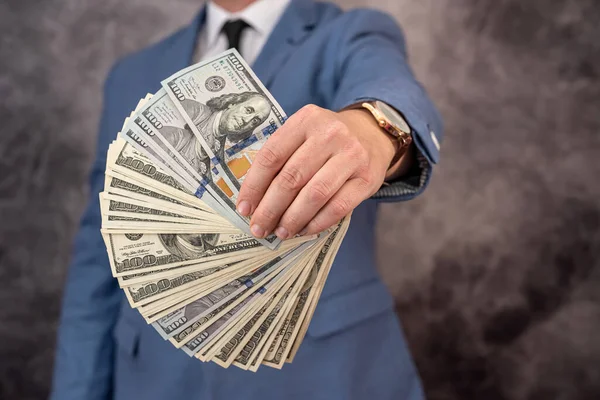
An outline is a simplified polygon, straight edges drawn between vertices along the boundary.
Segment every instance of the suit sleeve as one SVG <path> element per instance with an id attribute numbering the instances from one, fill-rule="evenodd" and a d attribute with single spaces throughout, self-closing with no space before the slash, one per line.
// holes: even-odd
<path id="1" fill-rule="evenodd" d="M 106 82 L 104 90 L 104 105 L 100 125 L 96 156 L 89 179 L 90 191 L 89 202 L 81 220 L 79 229 L 74 244 L 74 251 L 66 283 L 58 334 L 52 393 L 51 399 L 59 400 L 82 399 L 91 400 L 111 398 L 112 381 L 115 345 L 112 332 L 119 312 L 119 307 L 122 297 L 116 280 L 112 277 L 106 250 L 100 233 L 101 219 L 98 193 L 103 190 L 106 154 L 109 141 L 107 138 L 114 138 L 116 134 L 110 121 L 117 120 L 111 114 L 108 97 L 113 84 L 114 68 Z"/>
<path id="2" fill-rule="evenodd" d="M 388 186 L 383 186 L 373 197 L 385 201 L 397 201 L 410 199 L 423 192 L 431 177 L 432 167 L 439 159 L 439 144 L 442 139 L 442 124 L 440 116 L 423 88 L 416 80 L 408 64 L 403 34 L 396 22 L 386 14 L 370 10 L 356 10 L 345 14 L 344 29 L 337 44 L 338 54 L 336 58 L 335 74 L 337 86 L 333 92 L 332 109 L 337 110 L 369 100 L 381 100 L 402 113 L 414 132 L 414 141 L 418 151 L 418 163 L 409 174 Z"/>

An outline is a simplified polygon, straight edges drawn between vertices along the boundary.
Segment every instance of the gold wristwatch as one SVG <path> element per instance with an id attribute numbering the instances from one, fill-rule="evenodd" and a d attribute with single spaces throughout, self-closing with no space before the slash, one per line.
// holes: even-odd
<path id="1" fill-rule="evenodd" d="M 397 144 L 396 153 L 389 166 L 391 167 L 396 164 L 399 159 L 405 154 L 412 142 L 412 136 L 410 127 L 401 114 L 387 104 L 380 101 L 363 102 L 361 106 L 370 111 L 384 132 L 391 136 Z"/>

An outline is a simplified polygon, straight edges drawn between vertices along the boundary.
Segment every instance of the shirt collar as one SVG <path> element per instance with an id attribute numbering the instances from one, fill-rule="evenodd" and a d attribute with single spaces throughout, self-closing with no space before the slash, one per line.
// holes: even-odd
<path id="1" fill-rule="evenodd" d="M 225 22 L 237 19 L 242 19 L 261 35 L 268 36 L 276 25 L 279 19 L 285 10 L 290 0 L 258 0 L 238 13 L 231 13 L 216 4 L 212 1 L 208 1 L 206 12 L 206 23 L 205 27 L 208 46 L 212 46 L 217 39 Z"/>

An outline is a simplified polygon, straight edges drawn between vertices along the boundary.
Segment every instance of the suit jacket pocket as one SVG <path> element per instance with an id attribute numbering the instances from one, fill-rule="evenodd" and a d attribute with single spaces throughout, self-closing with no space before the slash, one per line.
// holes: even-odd
<path id="1" fill-rule="evenodd" d="M 333 294 L 320 299 L 307 332 L 311 337 L 320 338 L 332 335 L 346 330 L 362 322 L 387 311 L 393 310 L 394 304 L 393 299 L 382 282 L 378 279 L 364 283 L 348 291 Z"/>
<path id="2" fill-rule="evenodd" d="M 138 330 L 129 322 L 124 318 L 120 316 L 114 329 L 114 336 L 118 349 L 131 357 L 135 357 L 137 354 L 139 342 L 139 338 L 140 334 Z"/>

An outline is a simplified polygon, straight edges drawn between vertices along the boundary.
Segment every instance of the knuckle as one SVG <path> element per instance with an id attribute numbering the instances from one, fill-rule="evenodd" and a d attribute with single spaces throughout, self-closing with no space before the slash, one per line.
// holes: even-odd
<path id="1" fill-rule="evenodd" d="M 281 221 L 281 225 L 285 226 L 288 230 L 291 233 L 296 232 L 301 227 L 300 224 L 301 223 L 299 214 L 294 213 L 286 213 L 282 219 Z"/>
<path id="2" fill-rule="evenodd" d="M 317 203 L 321 204 L 325 202 L 331 195 L 331 185 L 325 181 L 317 181 L 308 188 L 308 198 L 311 203 Z"/>
<path id="3" fill-rule="evenodd" d="M 278 216 L 276 214 L 274 210 L 268 207 L 260 207 L 257 211 L 255 217 L 256 221 L 260 221 L 264 225 L 265 222 L 272 223 L 276 220 Z"/>
<path id="4" fill-rule="evenodd" d="M 310 231 L 315 232 L 320 232 L 328 228 L 330 226 L 325 225 L 322 220 L 321 218 L 315 218 L 310 224 Z"/>
<path id="5" fill-rule="evenodd" d="M 363 180 L 365 185 L 369 186 L 373 185 L 376 181 L 377 180 L 375 174 L 371 170 L 367 170 L 365 174 L 363 176 Z"/>
<path id="6" fill-rule="evenodd" d="M 341 218 L 346 215 L 352 210 L 351 205 L 348 199 L 341 197 L 334 199 L 331 203 L 331 209 L 333 214 L 337 219 Z"/>
<path id="7" fill-rule="evenodd" d="M 360 165 L 364 165 L 368 160 L 368 152 L 359 140 L 353 137 L 350 141 L 347 147 L 347 151 L 352 158 L 359 162 Z"/>
<path id="8" fill-rule="evenodd" d="M 313 115 L 317 113 L 321 110 L 320 107 L 317 106 L 313 104 L 307 104 L 300 109 L 300 113 L 305 116 L 308 116 Z"/>
<path id="9" fill-rule="evenodd" d="M 327 140 L 331 140 L 338 137 L 347 135 L 348 129 L 346 125 L 339 120 L 335 119 L 327 123 L 323 133 L 323 137 Z"/>
<path id="10" fill-rule="evenodd" d="M 379 184 L 376 176 L 372 172 L 367 170 L 366 172 L 358 177 L 358 184 L 360 192 L 365 192 L 371 195 L 375 193 L 379 188 L 380 184 Z"/>
<path id="11" fill-rule="evenodd" d="M 252 197 L 257 195 L 260 191 L 260 190 L 259 186 L 252 180 L 248 180 L 246 177 L 242 185 L 241 191 L 243 192 L 244 196 L 248 196 Z M 242 198 L 242 195 L 238 196 Z"/>
<path id="12" fill-rule="evenodd" d="M 338 119 L 334 119 L 330 124 L 331 129 L 335 131 L 339 134 L 344 134 L 344 135 L 349 133 L 349 129 L 347 125 L 345 123 Z"/>
<path id="13" fill-rule="evenodd" d="M 302 173 L 299 168 L 293 167 L 286 167 L 281 170 L 276 179 L 278 184 L 284 189 L 293 191 L 298 190 L 302 187 L 303 183 L 303 177 Z"/>
<path id="14" fill-rule="evenodd" d="M 367 188 L 370 188 L 376 185 L 377 179 L 375 175 L 375 174 L 370 171 L 366 171 L 368 172 L 363 175 L 362 180 L 363 186 Z"/>
<path id="15" fill-rule="evenodd" d="M 321 109 L 317 106 L 313 104 L 309 104 L 304 106 L 300 109 L 294 114 L 294 117 L 297 118 L 299 123 L 302 124 L 308 119 L 312 118 L 319 113 Z"/>
<path id="16" fill-rule="evenodd" d="M 281 157 L 270 147 L 264 146 L 258 154 L 255 161 L 257 163 L 262 167 L 266 169 L 273 169 L 278 167 L 281 161 Z"/>

